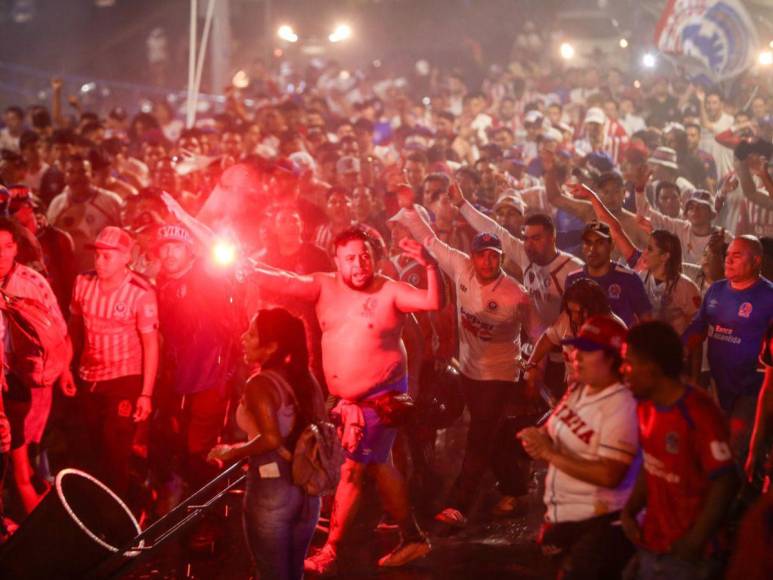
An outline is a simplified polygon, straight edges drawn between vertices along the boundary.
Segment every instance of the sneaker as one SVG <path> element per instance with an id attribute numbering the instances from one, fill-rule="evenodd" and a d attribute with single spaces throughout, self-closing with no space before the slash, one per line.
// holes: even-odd
<path id="1" fill-rule="evenodd" d="M 454 508 L 446 508 L 436 515 L 434 519 L 437 521 L 450 526 L 461 528 L 466 526 L 468 522 L 467 517 L 458 510 Z"/>
<path id="2" fill-rule="evenodd" d="M 391 552 L 379 560 L 378 565 L 381 567 L 398 567 L 403 566 L 411 562 L 424 557 L 431 552 L 431 544 L 426 538 L 412 542 L 402 542 Z"/>
<path id="3" fill-rule="evenodd" d="M 331 576 L 337 574 L 337 554 L 334 548 L 327 544 L 312 556 L 304 560 L 304 572 L 314 574 L 321 576 Z"/>
<path id="4" fill-rule="evenodd" d="M 519 506 L 519 502 L 517 498 L 513 496 L 503 496 L 492 510 L 492 514 L 497 517 L 505 517 L 514 515 Z"/>

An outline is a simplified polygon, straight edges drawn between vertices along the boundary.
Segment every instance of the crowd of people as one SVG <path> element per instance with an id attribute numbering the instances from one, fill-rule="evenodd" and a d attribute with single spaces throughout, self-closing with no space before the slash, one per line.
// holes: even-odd
<path id="1" fill-rule="evenodd" d="M 562 578 L 763 578 L 772 573 L 768 457 L 773 426 L 773 285 L 770 278 L 773 241 L 773 87 L 762 79 L 752 92 L 731 95 L 674 75 L 635 81 L 616 68 L 576 68 L 543 77 L 523 66 L 495 67 L 477 83 L 458 70 L 439 71 L 420 83 L 398 82 L 372 67 L 352 75 L 334 64 L 306 76 L 303 90 L 283 90 L 286 79 L 266 69 L 253 82 L 253 106 L 231 87 L 223 109 L 187 127 L 166 101 L 132 115 L 120 107 L 104 113 L 62 107 L 62 83 L 54 79 L 52 106 L 7 107 L 0 132 L 0 283 L 4 368 L 0 434 L 12 489 L 4 490 L 5 512 L 22 521 L 49 491 L 56 469 L 76 465 L 94 474 L 125 500 L 145 525 L 236 460 L 249 459 L 244 507 L 245 537 L 261 579 L 339 572 L 340 554 L 371 483 L 400 534 L 400 543 L 377 562 L 380 567 L 401 567 L 432 552 L 426 522 L 458 530 L 475 518 L 520 514 L 535 466 L 548 465 L 543 483 L 545 517 L 537 541 Z M 309 425 L 327 420 L 337 426 L 344 459 L 330 506 L 296 483 L 292 471 L 293 450 Z M 455 482 L 440 481 L 433 463 L 437 432 L 468 420 L 462 465 Z M 499 482 L 500 499 L 490 515 L 480 515 L 480 497 L 489 473 Z M 320 550 L 308 553 L 321 511 L 330 514 L 329 535 Z M 210 538 L 219 522 L 206 519 L 198 531 Z"/>

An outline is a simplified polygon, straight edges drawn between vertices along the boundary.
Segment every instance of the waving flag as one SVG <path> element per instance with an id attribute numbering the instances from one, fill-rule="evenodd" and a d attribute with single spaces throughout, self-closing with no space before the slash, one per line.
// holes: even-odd
<path id="1" fill-rule="evenodd" d="M 669 0 L 658 23 L 655 35 L 656 44 L 659 50 L 676 58 L 693 73 L 704 73 L 716 82 L 737 76 L 753 64 L 758 42 L 755 26 L 740 0 Z"/>

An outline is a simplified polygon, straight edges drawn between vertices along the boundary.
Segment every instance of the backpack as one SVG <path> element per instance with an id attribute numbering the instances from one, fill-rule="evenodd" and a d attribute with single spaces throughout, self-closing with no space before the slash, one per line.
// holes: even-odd
<path id="1" fill-rule="evenodd" d="M 316 496 L 322 496 L 334 493 L 340 479 L 340 472 L 344 459 L 344 453 L 335 427 L 331 422 L 319 421 L 310 424 L 300 433 L 293 452 L 292 469 L 293 483 L 302 488 L 307 495 Z"/>
<path id="2" fill-rule="evenodd" d="M 293 450 L 291 467 L 293 483 L 302 489 L 308 496 L 324 496 L 334 493 L 340 479 L 340 472 L 344 459 L 344 452 L 335 426 L 329 421 L 319 420 L 311 423 L 299 433 Z M 274 372 L 269 371 L 262 374 L 273 381 L 277 388 L 290 395 L 297 407 L 297 400 L 291 387 L 281 376 Z"/>
<path id="3" fill-rule="evenodd" d="M 71 347 L 68 337 L 67 327 L 63 320 L 57 320 L 42 303 L 34 298 L 10 295 L 0 288 L 0 309 L 4 313 L 13 344 L 13 358 L 10 365 L 16 375 L 28 386 L 39 387 L 50 385 L 62 374 L 71 359 Z"/>

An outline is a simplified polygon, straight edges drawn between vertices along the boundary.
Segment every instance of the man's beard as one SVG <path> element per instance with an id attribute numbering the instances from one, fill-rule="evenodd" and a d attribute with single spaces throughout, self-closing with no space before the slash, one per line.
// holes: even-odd
<path id="1" fill-rule="evenodd" d="M 355 290 L 363 290 L 367 288 L 372 284 L 374 277 L 373 272 L 365 277 L 365 281 L 358 285 L 354 282 L 353 277 L 342 277 L 342 279 L 346 285 Z"/>

